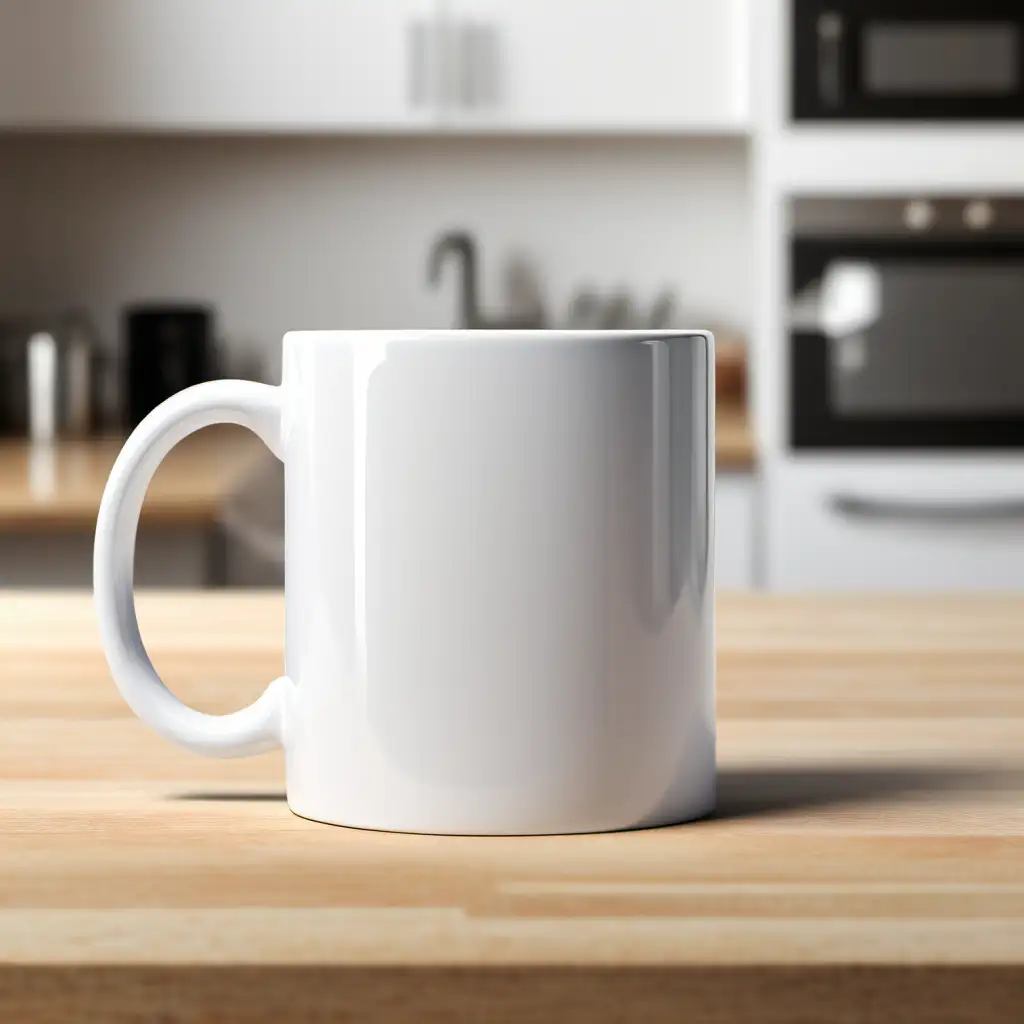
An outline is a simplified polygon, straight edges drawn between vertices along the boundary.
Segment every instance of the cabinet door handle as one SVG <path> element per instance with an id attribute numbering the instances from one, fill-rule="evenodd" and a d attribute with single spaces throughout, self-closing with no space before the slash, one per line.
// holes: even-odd
<path id="1" fill-rule="evenodd" d="M 462 21 L 457 30 L 457 47 L 459 102 L 462 107 L 471 109 L 478 105 L 480 98 L 479 59 L 480 61 L 479 27 L 474 21 Z"/>
<path id="2" fill-rule="evenodd" d="M 435 52 L 432 56 L 433 62 L 433 78 L 436 84 L 436 102 L 443 113 L 462 104 L 462 84 L 464 60 L 462 52 L 462 39 L 461 26 L 457 23 L 443 10 L 434 24 L 433 35 Z"/>
<path id="3" fill-rule="evenodd" d="M 1001 498 L 970 500 L 879 498 L 847 493 L 838 493 L 828 496 L 827 504 L 831 511 L 848 518 L 862 520 L 937 523 L 968 523 L 1024 520 L 1024 498 Z"/>
<path id="4" fill-rule="evenodd" d="M 415 108 L 426 105 L 430 99 L 428 85 L 429 48 L 430 44 L 428 25 L 423 20 L 417 19 L 409 25 L 407 33 L 407 84 L 409 105 Z"/>
<path id="5" fill-rule="evenodd" d="M 500 63 L 499 58 L 499 37 L 497 28 L 492 24 L 479 26 L 477 45 L 478 61 L 478 71 L 480 82 L 479 91 L 485 104 L 493 106 L 498 105 L 499 97 Z"/>
<path id="6" fill-rule="evenodd" d="M 461 22 L 454 33 L 456 41 L 453 51 L 453 59 L 457 61 L 457 80 L 458 102 L 461 107 L 468 110 L 491 106 L 497 102 L 497 33 L 492 25 L 470 20 Z"/>

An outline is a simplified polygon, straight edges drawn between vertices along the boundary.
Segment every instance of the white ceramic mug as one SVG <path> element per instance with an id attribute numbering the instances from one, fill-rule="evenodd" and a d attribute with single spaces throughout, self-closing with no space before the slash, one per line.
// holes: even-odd
<path id="1" fill-rule="evenodd" d="M 153 411 L 130 436 L 113 469 L 99 510 L 93 580 L 103 642 L 115 682 L 135 713 L 163 736 L 201 754 L 235 757 L 284 746 L 289 807 L 301 816 L 336 824 L 384 830 L 462 834 L 534 834 L 603 831 L 683 821 L 712 810 L 715 778 L 713 553 L 714 341 L 706 332 L 352 332 L 294 332 L 285 337 L 281 387 L 236 381 L 207 382 L 180 392 Z M 160 460 L 185 435 L 218 421 L 247 425 L 284 461 L 286 478 L 286 672 L 250 707 L 220 717 L 182 705 L 157 677 L 140 638 L 132 594 L 133 550 L 143 493 Z"/>

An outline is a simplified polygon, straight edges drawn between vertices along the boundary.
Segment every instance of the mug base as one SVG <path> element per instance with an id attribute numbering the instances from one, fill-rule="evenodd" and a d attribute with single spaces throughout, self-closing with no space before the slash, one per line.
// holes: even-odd
<path id="1" fill-rule="evenodd" d="M 501 827 L 493 825 L 480 827 L 454 823 L 430 827 L 422 822 L 405 826 L 394 824 L 341 819 L 296 808 L 289 798 L 288 807 L 295 816 L 318 823 L 352 830 L 415 835 L 498 837 L 514 837 L 599 834 L 661 828 L 684 824 L 712 816 L 715 810 L 715 798 L 708 799 L 674 813 L 651 816 L 623 824 L 593 823 L 574 823 L 566 826 L 517 824 Z"/>

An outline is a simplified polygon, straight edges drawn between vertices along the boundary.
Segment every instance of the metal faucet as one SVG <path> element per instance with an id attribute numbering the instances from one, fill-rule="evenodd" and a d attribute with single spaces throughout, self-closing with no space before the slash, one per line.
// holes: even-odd
<path id="1" fill-rule="evenodd" d="M 434 287 L 439 284 L 444 264 L 450 258 L 455 258 L 459 264 L 459 328 L 481 330 L 528 330 L 543 327 L 544 323 L 543 311 L 538 302 L 537 307 L 524 312 L 493 318 L 486 317 L 480 309 L 478 297 L 478 265 L 476 241 L 467 231 L 458 230 L 445 233 L 436 241 L 431 251 L 429 261 L 429 281 Z"/>
<path id="2" fill-rule="evenodd" d="M 478 305 L 476 244 L 472 236 L 463 231 L 454 231 L 442 235 L 435 244 L 430 254 L 429 281 L 435 288 L 440 282 L 443 266 L 450 256 L 459 260 L 459 295 L 460 305 L 458 326 L 465 329 L 477 329 L 481 327 L 482 317 Z"/>

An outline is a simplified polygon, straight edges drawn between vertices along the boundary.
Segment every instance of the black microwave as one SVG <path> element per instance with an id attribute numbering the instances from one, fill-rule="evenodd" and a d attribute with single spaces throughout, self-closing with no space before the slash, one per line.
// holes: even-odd
<path id="1" fill-rule="evenodd" d="M 792 113 L 795 121 L 864 120 L 1024 120 L 1024 0 L 792 0 Z"/>

